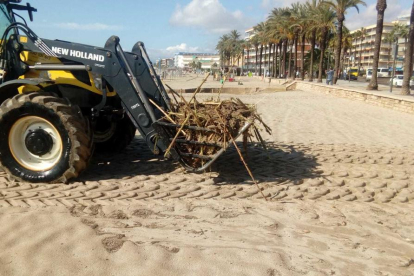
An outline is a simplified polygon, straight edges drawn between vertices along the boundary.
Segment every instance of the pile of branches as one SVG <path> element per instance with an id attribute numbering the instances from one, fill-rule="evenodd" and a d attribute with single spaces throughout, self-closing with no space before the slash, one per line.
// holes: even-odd
<path id="1" fill-rule="evenodd" d="M 233 98 L 229 100 L 211 100 L 200 103 L 196 99 L 196 95 L 208 76 L 194 93 L 190 100 L 186 101 L 184 98 L 169 87 L 173 97 L 174 102 L 171 103 L 171 110 L 162 120 L 166 122 L 173 123 L 182 126 L 178 130 L 166 153 L 167 156 L 171 148 L 175 146 L 182 152 L 199 156 L 210 156 L 215 154 L 221 148 L 227 148 L 229 143 L 235 143 L 234 139 L 238 136 L 240 130 L 248 123 L 252 123 L 250 127 L 243 132 L 243 140 L 245 148 L 248 140 L 254 136 L 266 147 L 256 124 L 261 123 L 267 132 L 271 134 L 271 129 L 263 122 L 256 110 L 255 106 L 245 104 L 239 99 Z M 196 158 L 188 157 L 185 162 L 194 169 L 202 166 L 205 160 L 202 158 Z M 178 143 L 175 142 L 180 140 L 195 141 L 204 144 Z"/>

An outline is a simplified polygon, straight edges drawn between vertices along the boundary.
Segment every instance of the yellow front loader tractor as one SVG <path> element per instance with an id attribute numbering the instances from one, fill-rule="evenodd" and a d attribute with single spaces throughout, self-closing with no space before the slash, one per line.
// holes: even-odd
<path id="1" fill-rule="evenodd" d="M 116 152 L 126 147 L 134 137 L 137 130 L 154 154 L 164 154 L 180 126 L 160 120 L 170 108 L 170 99 L 154 69 L 142 42 L 137 42 L 131 52 L 124 52 L 120 44 L 120 39 L 115 36 L 110 37 L 102 48 L 65 41 L 42 39 L 33 32 L 22 17 L 17 15 L 17 11 L 28 12 L 31 22 L 36 11 L 30 4 L 20 5 L 21 0 L 0 0 L 0 31 L 1 37 L 0 62 L 0 168 L 7 172 L 11 179 L 28 182 L 66 182 L 71 178 L 77 177 L 85 169 L 94 150 Z M 202 142 L 178 139 L 174 147 L 169 151 L 172 158 L 178 161 L 189 171 L 202 171 L 209 167 L 226 149 L 222 148 L 211 156 L 202 156 L 182 151 L 180 144 L 198 144 L 202 147 Z M 248 123 L 240 130 L 239 135 L 248 128 Z M 201 163 L 200 167 L 194 168 L 190 164 Z M 192 162 L 198 158 L 203 158 L 203 162 Z"/>

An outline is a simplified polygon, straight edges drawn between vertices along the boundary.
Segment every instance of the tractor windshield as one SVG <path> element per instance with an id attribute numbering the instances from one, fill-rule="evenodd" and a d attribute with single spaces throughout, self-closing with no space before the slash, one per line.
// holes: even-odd
<path id="1" fill-rule="evenodd" d="M 7 28 L 11 23 L 12 21 L 9 14 L 7 9 L 5 5 L 4 4 L 0 4 L 0 37 L 2 37 L 4 33 Z"/>

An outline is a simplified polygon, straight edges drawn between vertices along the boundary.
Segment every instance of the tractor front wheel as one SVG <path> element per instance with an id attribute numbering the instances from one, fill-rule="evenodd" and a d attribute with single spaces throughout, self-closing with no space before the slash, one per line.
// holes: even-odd
<path id="1" fill-rule="evenodd" d="M 71 178 L 77 177 L 86 167 L 92 152 L 93 143 L 89 128 L 79 108 L 71 105 L 68 100 L 56 97 L 51 94 L 34 92 L 26 94 L 20 94 L 4 102 L 0 107 L 0 164 L 3 169 L 13 178 L 19 181 L 56 183 L 57 182 L 66 182 Z"/>

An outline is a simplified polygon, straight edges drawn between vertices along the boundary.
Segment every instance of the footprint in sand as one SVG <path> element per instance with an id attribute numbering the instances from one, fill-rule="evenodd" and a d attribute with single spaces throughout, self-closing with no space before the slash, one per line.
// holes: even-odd
<path id="1" fill-rule="evenodd" d="M 223 218 L 226 219 L 238 217 L 240 214 L 235 212 L 229 211 L 225 211 L 223 212 L 219 212 L 215 217 Z"/>
<path id="2" fill-rule="evenodd" d="M 143 218 L 147 218 L 151 216 L 152 215 L 154 215 L 154 212 L 152 210 L 146 209 L 138 209 L 134 211 L 133 211 L 132 215 L 135 216 Z"/>
<path id="3" fill-rule="evenodd" d="M 125 241 L 125 235 L 121 234 L 115 236 L 104 238 L 102 241 L 102 243 L 105 249 L 110 253 L 114 253 L 118 251 L 123 245 Z"/>
<path id="4" fill-rule="evenodd" d="M 114 211 L 107 216 L 108 218 L 119 219 L 127 219 L 129 218 L 127 214 L 126 214 L 121 210 L 118 210 Z"/>

